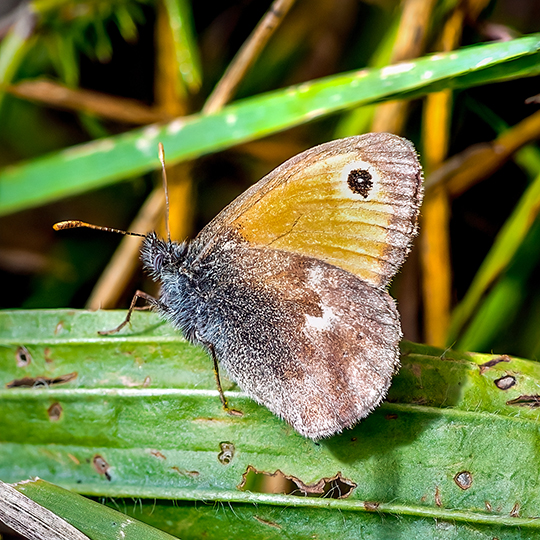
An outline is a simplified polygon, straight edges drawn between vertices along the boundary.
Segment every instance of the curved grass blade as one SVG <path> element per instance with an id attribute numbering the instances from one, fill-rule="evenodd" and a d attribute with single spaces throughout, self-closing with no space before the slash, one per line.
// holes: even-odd
<path id="1" fill-rule="evenodd" d="M 169 24 L 172 31 L 177 63 L 179 68 L 179 76 L 184 84 L 188 89 L 190 93 L 196 93 L 200 88 L 202 81 L 200 62 L 197 45 L 195 37 L 191 9 L 189 3 L 185 0 L 165 0 L 164 4 L 168 14 Z"/>
<path id="2" fill-rule="evenodd" d="M 195 115 L 175 120 L 163 126 L 152 126 L 77 146 L 24 163 L 5 168 L 0 174 L 0 215 L 31 207 L 106 185 L 157 168 L 156 147 L 159 140 L 165 145 L 170 165 L 180 161 L 193 158 L 280 131 L 322 116 L 389 99 L 406 99 L 446 88 L 468 87 L 537 74 L 540 70 L 540 36 L 535 34 L 508 42 L 478 45 L 450 53 L 433 55 L 409 62 L 383 68 L 343 74 L 239 101 L 212 115 Z"/>
<path id="3" fill-rule="evenodd" d="M 458 337 L 460 331 L 469 320 L 479 305 L 483 296 L 487 290 L 508 266 L 536 220 L 540 209 L 540 174 L 533 181 L 526 190 L 512 213 L 503 226 L 487 256 L 483 260 L 482 264 L 476 274 L 473 281 L 461 303 L 456 307 L 453 314 L 447 343 L 454 343 Z M 469 337 L 466 342 L 457 341 L 457 347 L 461 349 L 472 344 Z"/>

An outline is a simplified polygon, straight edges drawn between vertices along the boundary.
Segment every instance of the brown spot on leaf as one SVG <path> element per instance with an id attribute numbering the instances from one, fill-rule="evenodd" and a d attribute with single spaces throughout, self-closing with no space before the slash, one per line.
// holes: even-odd
<path id="1" fill-rule="evenodd" d="M 164 460 L 167 459 L 166 456 L 159 451 L 151 448 L 150 453 L 153 456 Z"/>
<path id="2" fill-rule="evenodd" d="M 437 485 L 435 492 L 435 502 L 438 507 L 442 507 L 442 503 L 441 498 L 439 487 Z"/>
<path id="3" fill-rule="evenodd" d="M 508 405 L 514 405 L 527 407 L 534 408 L 540 408 L 540 395 L 522 395 L 505 403 Z"/>
<path id="4" fill-rule="evenodd" d="M 390 414 L 385 415 L 385 419 L 389 420 L 393 420 L 398 418 L 398 415 L 394 413 L 390 413 Z"/>
<path id="5" fill-rule="evenodd" d="M 54 332 L 55 335 L 57 335 L 63 330 L 64 326 L 64 321 L 59 321 L 56 326 Z"/>
<path id="6" fill-rule="evenodd" d="M 339 471 L 335 476 L 327 478 L 322 478 L 314 483 L 308 484 L 294 476 L 285 475 L 282 471 L 277 470 L 273 473 L 261 472 L 249 465 L 242 477 L 242 481 L 237 488 L 244 491 L 252 491 L 262 493 L 277 493 L 297 496 L 342 499 L 348 497 L 358 485 L 351 480 L 344 478 Z"/>
<path id="7" fill-rule="evenodd" d="M 26 347 L 21 345 L 17 348 L 16 353 L 16 363 L 17 367 L 26 367 L 32 363 L 32 357 Z"/>
<path id="8" fill-rule="evenodd" d="M 520 506 L 519 502 L 516 502 L 510 512 L 510 517 L 519 517 Z"/>
<path id="9" fill-rule="evenodd" d="M 57 402 L 55 402 L 47 410 L 49 418 L 52 421 L 58 421 L 60 418 L 62 414 L 63 410 L 61 405 Z"/>
<path id="10" fill-rule="evenodd" d="M 516 378 L 510 375 L 507 375 L 495 380 L 494 383 L 499 389 L 503 390 L 507 390 L 512 387 L 516 384 Z"/>
<path id="11" fill-rule="evenodd" d="M 281 530 L 282 527 L 278 524 L 272 521 L 267 520 L 259 517 L 255 515 L 252 516 L 252 517 L 259 522 L 265 525 Z"/>
<path id="12" fill-rule="evenodd" d="M 46 347 L 44 350 L 44 358 L 46 363 L 52 363 L 54 360 L 50 356 L 51 351 L 49 347 Z"/>
<path id="13" fill-rule="evenodd" d="M 23 387 L 34 388 L 59 384 L 64 384 L 73 380 L 78 376 L 77 372 L 73 372 L 68 374 L 52 378 L 47 376 L 29 377 L 24 377 L 20 379 L 16 379 L 6 384 L 7 388 Z"/>
<path id="14" fill-rule="evenodd" d="M 364 501 L 363 506 L 364 504 L 364 508 L 368 511 L 377 511 L 380 505 L 380 503 L 374 502 Z"/>
<path id="15" fill-rule="evenodd" d="M 144 388 L 148 388 L 150 386 L 151 382 L 151 378 L 148 376 L 146 376 L 143 382 L 142 387 Z"/>
<path id="16" fill-rule="evenodd" d="M 110 482 L 111 478 L 108 472 L 110 468 L 110 466 L 107 462 L 102 456 L 98 454 L 93 457 L 92 463 L 95 469 L 100 475 L 104 475 Z"/>
<path id="17" fill-rule="evenodd" d="M 67 453 L 68 458 L 72 460 L 76 465 L 80 465 L 80 462 L 78 458 L 77 458 L 73 455 L 69 453 Z"/>
<path id="18" fill-rule="evenodd" d="M 197 471 L 188 471 L 181 469 L 176 466 L 174 466 L 170 468 L 181 475 L 191 477 L 191 478 L 195 478 L 199 476 L 201 474 Z"/>
<path id="19" fill-rule="evenodd" d="M 422 374 L 422 369 L 420 365 L 416 363 L 414 364 L 410 364 L 410 369 L 414 376 L 420 379 Z"/>
<path id="20" fill-rule="evenodd" d="M 218 460 L 221 464 L 226 465 L 230 464 L 234 456 L 235 452 L 235 447 L 233 443 L 227 442 L 220 442 L 220 452 L 218 455 Z"/>
<path id="21" fill-rule="evenodd" d="M 507 355 L 502 355 L 498 357 L 488 361 L 483 364 L 479 365 L 480 370 L 480 374 L 482 374 L 489 369 L 493 367 L 502 362 L 511 362 L 511 358 Z"/>
<path id="22" fill-rule="evenodd" d="M 454 478 L 455 483 L 463 490 L 465 490 L 469 489 L 472 485 L 472 476 L 470 472 L 468 471 L 462 471 L 458 473 L 457 473 Z"/>
<path id="23" fill-rule="evenodd" d="M 485 503 L 485 505 L 486 511 L 491 512 L 492 512 L 492 506 L 490 502 L 486 500 Z"/>

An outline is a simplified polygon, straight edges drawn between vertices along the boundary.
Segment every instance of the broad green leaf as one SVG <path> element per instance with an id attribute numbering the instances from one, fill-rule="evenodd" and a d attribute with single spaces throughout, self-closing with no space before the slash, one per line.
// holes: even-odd
<path id="1" fill-rule="evenodd" d="M 24 163 L 8 167 L 0 174 L 0 215 L 20 210 L 79 193 L 146 172 L 157 167 L 156 147 L 158 141 L 163 142 L 170 164 L 219 150 L 300 124 L 322 116 L 387 99 L 407 99 L 445 88 L 468 87 L 537 74 L 540 70 L 539 53 L 540 37 L 535 34 L 508 42 L 477 45 L 454 52 L 429 56 L 417 60 L 383 68 L 342 74 L 253 97 L 231 104 L 215 114 L 204 116 L 199 114 L 175 120 L 163 126 L 152 126 L 77 146 Z"/>
<path id="2" fill-rule="evenodd" d="M 144 500 L 137 504 L 130 500 L 115 501 L 122 510 L 139 519 L 155 526 L 167 523 L 169 532 L 185 540 L 205 538 L 220 540 L 235 540 L 239 538 L 274 540 L 285 538 L 293 540 L 320 538 L 351 540 L 365 539 L 372 540 L 414 539 L 419 540 L 492 540 L 499 537 L 508 540 L 523 540 L 536 538 L 538 534 L 533 521 L 520 518 L 510 518 L 500 519 L 467 513 L 428 510 L 424 512 L 395 505 L 377 505 L 371 501 L 359 504 L 346 501 L 305 498 L 281 495 L 265 496 L 254 494 L 248 502 L 227 500 L 212 502 L 175 501 L 174 504 Z"/>
<path id="3" fill-rule="evenodd" d="M 368 537 L 394 537 L 397 530 L 411 538 L 528 538 L 537 534 L 540 499 L 536 472 L 540 464 L 537 449 L 540 364 L 510 357 L 451 352 L 403 342 L 401 370 L 394 380 L 387 402 L 352 430 L 316 443 L 300 436 L 270 412 L 250 400 L 233 385 L 225 382 L 227 398 L 244 416 L 229 416 L 221 409 L 209 358 L 151 313 L 136 313 L 132 327 L 117 335 L 100 337 L 96 330 L 112 328 L 123 319 L 125 312 L 91 312 L 62 310 L 0 312 L 0 479 L 13 482 L 33 475 L 88 495 L 150 499 L 140 507 L 127 510 L 152 523 L 167 523 L 167 531 L 188 538 L 200 537 L 203 530 L 216 539 L 225 520 L 229 534 L 250 534 L 253 539 L 282 535 L 302 539 L 311 534 L 332 538 L 331 530 L 343 530 L 342 538 L 354 538 L 363 529 Z M 337 475 L 356 486 L 347 498 L 341 500 L 244 491 L 239 487 L 249 467 L 268 474 L 279 470 L 307 485 Z M 30 387 L 6 387 L 25 378 Z M 153 500 L 175 500 L 175 505 Z M 230 459 L 224 460 L 225 443 Z M 66 382 L 53 384 L 64 375 Z"/>

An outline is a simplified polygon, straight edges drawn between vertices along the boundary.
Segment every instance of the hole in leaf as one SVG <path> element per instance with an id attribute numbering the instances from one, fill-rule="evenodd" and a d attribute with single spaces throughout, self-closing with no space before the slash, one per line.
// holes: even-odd
<path id="1" fill-rule="evenodd" d="M 98 454 L 99 455 L 95 455 L 92 461 L 94 468 L 98 473 L 104 475 L 110 482 L 111 478 L 109 472 L 110 466 L 107 462 L 102 456 Z"/>
<path id="2" fill-rule="evenodd" d="M 463 490 L 465 490 L 469 489 L 472 485 L 472 476 L 470 472 L 468 471 L 460 471 L 462 472 L 457 473 L 454 478 L 455 483 Z"/>
<path id="3" fill-rule="evenodd" d="M 69 382 L 77 377 L 77 372 L 74 372 L 56 377 L 48 377 L 44 376 L 38 377 L 24 377 L 20 379 L 16 379 L 11 381 L 6 384 L 6 388 L 25 387 L 33 388 L 42 387 L 46 387 L 58 384 L 63 384 Z"/>
<path id="4" fill-rule="evenodd" d="M 16 356 L 16 361 L 17 367 L 25 367 L 31 364 L 32 358 L 29 352 L 26 347 L 22 346 L 17 347 Z"/>
<path id="5" fill-rule="evenodd" d="M 508 405 L 514 405 L 533 408 L 540 408 L 540 395 L 522 395 L 505 403 Z"/>
<path id="6" fill-rule="evenodd" d="M 241 483 L 238 487 L 240 490 L 264 493 L 284 494 L 297 496 L 342 499 L 348 497 L 357 485 L 352 481 L 343 477 L 339 471 L 335 476 L 327 478 L 322 478 L 314 483 L 308 484 L 293 476 L 289 476 L 278 470 L 273 473 L 261 472 L 257 471 L 254 467 L 248 466 Z"/>
<path id="7" fill-rule="evenodd" d="M 493 367 L 502 362 L 511 362 L 511 358 L 507 355 L 503 355 L 488 361 L 480 365 L 479 366 L 480 370 L 480 374 L 482 374 L 489 369 Z"/>
<path id="8" fill-rule="evenodd" d="M 220 452 L 218 455 L 218 461 L 224 465 L 228 465 L 232 460 L 234 456 L 235 452 L 235 447 L 233 443 L 227 442 L 220 442 Z"/>
<path id="9" fill-rule="evenodd" d="M 499 389 L 503 390 L 507 390 L 512 387 L 516 384 L 516 378 L 510 375 L 506 375 L 494 381 L 494 383 Z"/>

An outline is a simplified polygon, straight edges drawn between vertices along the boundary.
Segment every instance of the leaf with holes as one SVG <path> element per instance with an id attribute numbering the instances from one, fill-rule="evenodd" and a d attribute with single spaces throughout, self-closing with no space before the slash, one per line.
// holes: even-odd
<path id="1" fill-rule="evenodd" d="M 405 537 L 474 538 L 520 538 L 537 534 L 540 499 L 535 472 L 540 465 L 537 450 L 538 389 L 540 382 L 540 364 L 510 357 L 451 352 L 409 343 L 402 343 L 402 368 L 394 380 L 387 402 L 353 429 L 318 443 L 305 439 L 264 408 L 247 399 L 232 383 L 223 380 L 227 398 L 243 416 L 228 416 L 221 408 L 212 370 L 212 362 L 201 349 L 192 346 L 152 313 L 136 313 L 131 327 L 114 336 L 99 336 L 96 331 L 116 326 L 125 312 L 48 311 L 0 311 L 0 479 L 12 482 L 36 475 L 82 494 L 114 498 L 115 504 L 131 515 L 181 537 L 221 537 L 225 530 L 255 538 L 326 536 L 339 529 L 343 538 L 356 538 L 360 527 L 379 537 L 396 526 Z M 48 383 L 8 387 L 12 381 L 27 378 Z M 20 366 L 21 346 L 32 361 Z"/>

